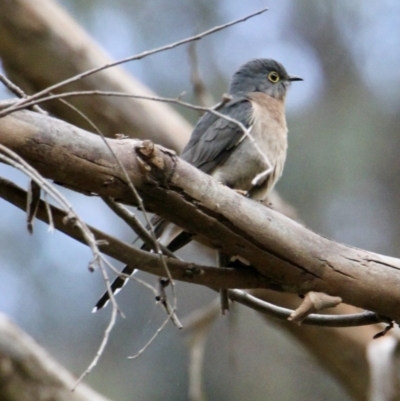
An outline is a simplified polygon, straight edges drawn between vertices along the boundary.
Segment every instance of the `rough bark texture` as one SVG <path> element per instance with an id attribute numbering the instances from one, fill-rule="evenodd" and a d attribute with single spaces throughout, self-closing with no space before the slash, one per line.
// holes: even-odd
<path id="1" fill-rule="evenodd" d="M 177 280 L 214 287 L 229 288 L 258 288 L 268 284 L 252 268 L 244 269 L 221 268 L 199 265 L 192 263 L 186 263 L 176 259 L 166 258 L 171 275 Z M 89 226 L 90 229 L 99 243 L 98 247 L 100 251 L 109 256 L 126 264 L 141 266 L 140 269 L 154 275 L 166 277 L 167 275 L 164 267 L 160 262 L 158 255 L 140 250 L 117 239 L 101 231 Z M 68 213 L 51 206 L 53 220 L 55 228 L 82 243 L 86 244 L 85 238 L 79 228 L 71 220 L 68 224 Z M 8 201 L 18 207 L 22 210 L 26 210 L 26 203 L 27 193 L 23 190 L 7 180 L 0 178 L 0 197 Z M 44 202 L 40 202 L 36 217 L 44 222 L 48 223 L 48 215 Z"/>
<path id="2" fill-rule="evenodd" d="M 29 93 L 88 69 L 111 61 L 77 24 L 50 0 L 0 0 L 0 55 L 4 68 L 12 79 Z M 284 258 L 278 284 L 290 278 L 288 271 L 297 272 L 298 279 L 310 280 L 309 285 L 330 280 L 336 283 L 334 287 L 347 294 L 349 299 L 354 298 L 351 293 L 354 285 L 356 298 L 362 292 L 365 299 L 371 296 L 370 302 L 378 307 L 386 301 L 386 290 L 391 301 L 386 308 L 395 313 L 399 306 L 395 299 L 395 293 L 398 286 L 398 261 L 343 246 L 311 234 L 299 225 L 293 225 L 271 211 L 263 210 L 268 220 L 269 251 L 279 245 L 281 250 L 276 256 L 270 255 L 268 260 L 278 262 L 279 258 Z M 96 137 L 87 135 L 73 127 L 54 121 L 22 113 L 0 121 L 2 136 L 1 143 L 9 143 L 48 176 L 55 172 L 62 183 L 77 187 L 81 191 L 91 191 L 104 194 L 117 194 L 128 201 L 132 200 L 121 175 L 103 143 Z M 77 99 L 73 103 L 91 117 L 107 136 L 119 131 L 133 137 L 146 138 L 178 150 L 182 148 L 188 139 L 190 128 L 172 109 L 164 105 L 131 100 L 94 97 Z M 355 399 L 366 400 L 368 388 L 368 367 L 365 358 L 365 348 L 375 331 L 375 326 L 352 329 L 326 329 L 278 323 L 307 347 L 314 356 L 336 377 Z M 67 89 L 94 89 L 117 90 L 145 94 L 152 94 L 119 68 L 114 68 L 75 84 Z M 1 350 L 1 383 L 21 376 L 9 374 L 19 362 L 20 353 L 14 352 L 5 357 Z M 296 260 L 298 265 L 304 264 L 304 248 L 295 248 L 314 238 L 318 239 L 309 249 L 317 253 L 305 255 L 312 260 L 311 266 L 316 267 L 318 278 L 288 262 Z M 85 123 L 67 108 L 55 103 L 51 106 L 51 111 L 61 118 L 86 127 Z M 135 162 L 131 145 L 122 141 L 111 141 L 128 167 Z M 15 399 L 32 399 L 29 376 L 25 381 L 18 381 L 19 390 Z M 369 278 L 363 286 L 362 276 L 367 276 L 372 267 L 382 274 L 382 282 L 378 276 L 375 283 Z M 275 301 L 278 293 L 269 291 L 267 300 Z M 195 222 L 207 215 L 197 212 L 192 215 Z M 269 226 L 277 228 L 281 224 L 281 235 L 276 237 L 277 230 L 269 231 Z M 334 271 L 338 265 L 349 265 L 351 269 Z M 338 254 L 330 255 L 328 247 L 331 243 Z M 346 259 L 351 251 L 356 255 L 354 262 Z M 66 400 L 79 395 L 80 386 L 75 394 L 68 393 Z M 172 218 L 173 212 L 170 206 L 164 213 Z M 271 269 L 279 276 L 279 270 L 270 262 Z M 173 192 L 170 197 L 182 199 L 182 195 Z M 53 385 L 44 380 L 43 390 Z M 27 342 L 28 349 L 35 346 L 34 342 Z M 340 310 L 354 312 L 351 308 L 344 309 L 341 305 Z M 67 135 L 57 135 L 57 128 Z M 6 330 L 1 330 L 1 338 L 5 336 Z M 25 389 L 27 397 L 20 395 Z M 130 173 L 134 176 L 135 167 Z"/>
<path id="3" fill-rule="evenodd" d="M 315 234 L 301 225 L 255 201 L 246 198 L 219 184 L 212 178 L 184 162 L 167 150 L 158 148 L 148 141 L 144 143 L 132 140 L 108 140 L 109 144 L 128 172 L 133 183 L 140 192 L 147 207 L 158 214 L 169 219 L 227 254 L 239 255 L 246 259 L 261 273 L 260 286 L 299 294 L 311 291 L 317 291 L 341 297 L 345 303 L 373 311 L 396 320 L 400 317 L 400 298 L 398 289 L 400 285 L 400 260 L 343 245 Z M 135 203 L 122 173 L 101 138 L 57 120 L 28 111 L 23 111 L 4 118 L 0 127 L 0 142 L 19 154 L 45 176 L 79 191 L 113 197 L 125 203 Z"/>

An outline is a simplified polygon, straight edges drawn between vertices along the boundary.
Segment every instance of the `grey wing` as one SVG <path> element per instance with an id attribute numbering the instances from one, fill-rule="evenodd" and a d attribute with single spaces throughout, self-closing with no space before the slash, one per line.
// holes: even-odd
<path id="1" fill-rule="evenodd" d="M 229 156 L 231 152 L 240 141 L 244 134 L 243 130 L 236 124 L 214 114 L 207 112 L 199 121 L 195 127 L 189 142 L 184 149 L 181 155 L 182 158 L 204 172 L 210 174 L 217 166 L 222 164 Z M 250 101 L 245 98 L 239 98 L 231 101 L 225 106 L 218 111 L 222 114 L 226 115 L 240 122 L 247 128 L 250 126 L 252 117 L 252 106 Z"/>
<path id="2" fill-rule="evenodd" d="M 181 157 L 185 160 L 206 173 L 211 173 L 216 167 L 224 162 L 229 156 L 231 152 L 240 141 L 244 134 L 238 125 L 224 119 L 208 112 L 200 119 L 193 132 L 189 142 L 183 151 Z M 248 129 L 250 125 L 252 116 L 252 107 L 250 101 L 245 98 L 236 98 L 225 105 L 219 112 L 228 116 L 240 122 Z M 137 270 L 132 266 L 127 265 L 123 270 L 124 275 L 117 277 L 111 286 L 111 290 L 115 295 L 126 284 L 128 276 L 134 273 Z M 190 242 L 191 236 L 189 233 L 183 232 L 173 239 L 171 243 L 167 244 L 170 250 L 175 251 Z M 152 222 L 157 238 L 161 235 L 169 223 L 161 217 L 154 216 Z M 93 313 L 106 306 L 109 301 L 109 295 L 106 291 L 99 300 L 93 310 Z M 142 249 L 150 250 L 147 246 L 143 244 Z"/>

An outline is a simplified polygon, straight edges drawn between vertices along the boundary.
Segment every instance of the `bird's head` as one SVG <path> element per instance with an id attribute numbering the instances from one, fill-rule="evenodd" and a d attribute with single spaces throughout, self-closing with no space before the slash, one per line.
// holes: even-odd
<path id="1" fill-rule="evenodd" d="M 290 76 L 282 65 L 274 60 L 270 59 L 254 59 L 241 66 L 234 74 L 230 85 L 229 92 L 231 95 L 242 96 L 252 92 L 262 92 L 274 98 L 283 100 L 285 97 L 287 89 L 292 81 L 301 81 L 302 78 L 295 76 Z"/>

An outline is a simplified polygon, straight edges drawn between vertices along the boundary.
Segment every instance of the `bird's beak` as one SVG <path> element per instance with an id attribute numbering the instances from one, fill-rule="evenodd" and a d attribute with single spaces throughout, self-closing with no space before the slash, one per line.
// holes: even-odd
<path id="1" fill-rule="evenodd" d="M 289 78 L 287 79 L 289 82 L 298 81 L 303 81 L 303 78 L 302 78 L 298 76 L 289 76 Z"/>

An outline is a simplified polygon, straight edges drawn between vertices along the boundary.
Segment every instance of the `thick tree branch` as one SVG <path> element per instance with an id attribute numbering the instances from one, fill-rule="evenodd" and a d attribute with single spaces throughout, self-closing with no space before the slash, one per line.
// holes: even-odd
<path id="1" fill-rule="evenodd" d="M 45 0 L 0 0 L 0 55 L 4 69 L 12 80 L 30 94 L 87 70 L 108 64 L 113 61 L 63 9 L 53 1 Z M 130 137 L 147 138 L 177 150 L 182 149 L 188 139 L 191 127 L 179 114 L 173 112 L 168 105 L 151 102 L 142 102 L 134 99 L 98 98 L 74 99 L 71 102 L 93 120 L 106 136 L 110 136 L 117 132 L 123 132 Z M 64 90 L 89 90 L 102 89 L 118 91 L 125 91 L 139 95 L 154 96 L 153 92 L 144 86 L 119 67 L 103 71 L 67 86 Z M 49 105 L 51 112 L 79 126 L 89 128 L 86 122 L 77 114 L 57 100 Z"/>
<path id="2" fill-rule="evenodd" d="M 1 400 L 16 401 L 26 400 L 45 401 L 49 400 L 60 401 L 68 400 L 73 401 L 105 401 L 109 400 L 96 392 L 84 384 L 80 384 L 74 392 L 70 392 L 76 381 L 75 377 L 55 361 L 30 337 L 3 315 L 0 315 L 0 335 L 1 339 L 0 346 L 0 374 Z"/>
<path id="3" fill-rule="evenodd" d="M 57 9 L 54 2 L 46 0 L 0 0 L 0 55 L 4 67 L 12 79 L 29 93 L 34 92 L 88 68 L 95 67 L 110 61 L 79 26 Z M 134 137 L 145 137 L 175 149 L 180 149 L 185 144 L 191 129 L 171 108 L 146 102 L 107 98 L 93 97 L 90 101 L 84 97 L 75 103 L 81 110 L 86 112 L 98 125 L 106 135 L 115 132 L 123 132 Z M 365 348 L 378 328 L 371 326 L 360 328 L 339 329 L 298 326 L 281 322 L 281 326 L 307 347 L 328 370 L 336 376 L 355 398 L 363 401 L 367 399 L 368 379 L 368 367 L 365 358 Z M 136 81 L 118 68 L 88 79 L 83 87 L 79 85 L 66 89 L 102 89 L 149 94 L 149 91 L 140 92 Z M 51 110 L 55 114 L 77 124 L 82 124 L 81 120 L 67 108 L 63 108 L 54 103 Z M 33 135 L 39 128 L 23 123 L 14 125 L 16 135 L 30 129 L 29 135 Z M 268 291 L 268 301 L 280 304 L 282 294 L 274 291 Z M 343 313 L 354 313 L 355 311 L 346 305 L 341 305 L 335 309 Z M 103 167 L 104 178 L 112 178 L 107 168 Z M 77 169 L 75 179 L 79 178 L 86 171 Z M 88 174 L 88 178 L 93 184 L 96 174 Z M 380 285 L 383 302 L 385 285 Z M 91 169 L 95 167 L 93 163 L 87 162 Z M 45 169 L 46 164 L 43 158 L 42 163 Z M 292 308 L 297 305 L 285 304 Z M 96 172 L 101 173 L 101 165 Z M 364 294 L 368 297 L 368 287 Z M 266 319 L 269 326 L 271 319 Z M 81 168 L 86 167 L 82 161 Z M 83 181 L 80 190 L 85 186 Z M 27 398 L 32 398 L 29 392 Z M 261 295 L 259 290 L 256 295 Z"/>
<path id="4" fill-rule="evenodd" d="M 199 265 L 192 263 L 176 263 L 164 259 L 174 279 L 195 284 L 200 284 L 215 288 L 219 287 L 226 288 L 261 288 L 269 285 L 264 278 L 251 268 L 225 268 Z M 160 264 L 160 260 L 153 254 L 141 251 L 93 227 L 88 226 L 98 242 L 98 247 L 106 254 L 124 263 L 140 266 L 140 270 L 159 276 L 167 276 L 164 266 Z M 331 327 L 349 327 L 369 325 L 387 320 L 372 312 L 368 311 L 359 314 L 352 311 L 341 316 L 313 314 L 303 320 L 301 324 Z M 76 224 L 68 224 L 68 213 L 53 206 L 48 206 L 48 211 L 44 201 L 38 201 L 36 217 L 43 221 L 49 223 L 49 211 L 55 228 L 82 243 L 86 243 L 83 233 L 77 228 Z M 284 321 L 289 318 L 293 310 L 280 307 L 260 300 L 241 290 L 236 289 L 228 291 L 230 299 L 247 306 L 259 312 Z M 24 210 L 28 193 L 7 180 L 0 178 L 0 196 L 22 210 Z"/>
<path id="5" fill-rule="evenodd" d="M 400 282 L 400 260 L 349 247 L 324 238 L 308 230 L 299 224 L 260 204 L 237 194 L 181 160 L 166 149 L 153 148 L 152 143 L 129 140 L 108 140 L 109 143 L 129 173 L 132 181 L 139 191 L 148 208 L 188 230 L 199 235 L 199 239 L 207 242 L 229 254 L 237 254 L 247 259 L 266 279 L 270 288 L 295 293 L 305 293 L 312 290 L 340 296 L 345 302 L 399 320 L 400 297 L 398 293 Z M 82 192 L 89 192 L 104 196 L 111 196 L 125 203 L 132 203 L 132 197 L 120 171 L 101 138 L 57 120 L 28 111 L 22 111 L 2 119 L 0 126 L 0 142 L 18 153 L 47 177 Z"/>
<path id="6" fill-rule="evenodd" d="M 176 259 L 168 258 L 168 267 L 174 279 L 182 281 L 214 287 L 215 286 L 227 288 L 251 288 L 264 287 L 263 282 L 263 278 L 251 269 L 241 269 L 227 268 L 223 269 L 215 267 L 199 265 L 192 263 L 186 263 Z M 143 251 L 125 243 L 93 227 L 89 228 L 99 243 L 98 248 L 104 253 L 126 264 L 132 264 L 137 265 L 139 269 L 158 276 L 166 276 L 165 270 L 159 259 L 158 255 Z M 82 232 L 73 222 L 69 224 L 66 220 L 68 214 L 58 208 L 51 206 L 52 215 L 55 227 L 62 232 L 82 243 L 87 244 Z M 25 210 L 26 204 L 26 192 L 7 180 L 0 178 L 0 197 L 8 201 L 23 210 Z M 38 204 L 37 218 L 48 223 L 48 214 L 43 201 Z"/>

